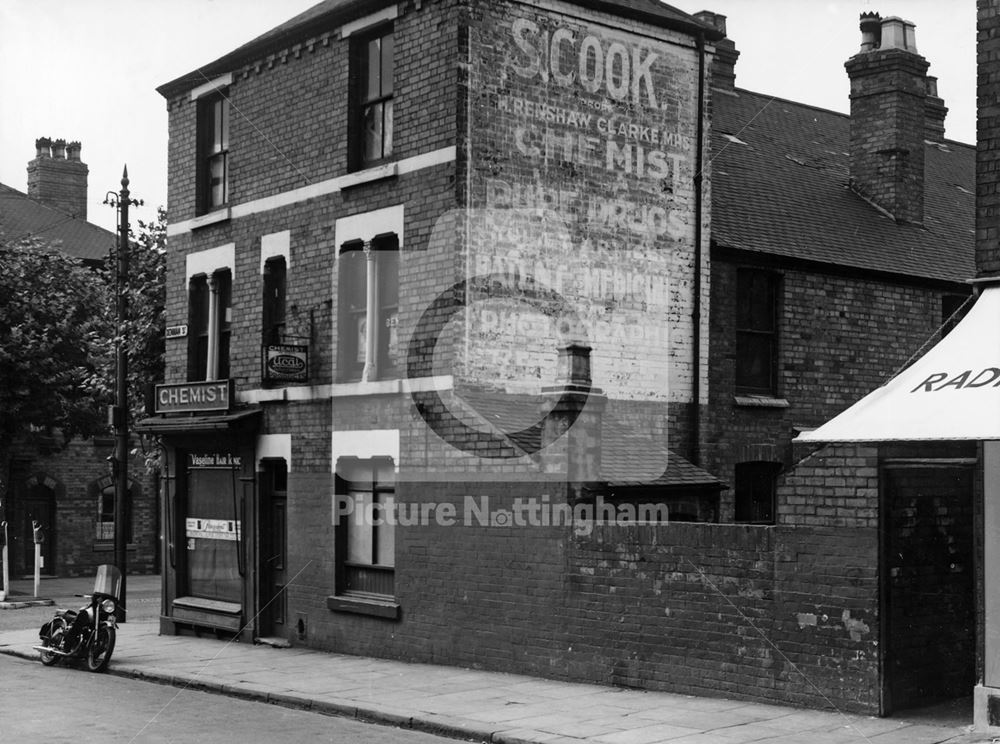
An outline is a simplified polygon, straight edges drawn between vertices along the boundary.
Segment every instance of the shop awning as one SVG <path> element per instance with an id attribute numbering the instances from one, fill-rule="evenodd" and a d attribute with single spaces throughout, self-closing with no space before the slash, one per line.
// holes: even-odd
<path id="1" fill-rule="evenodd" d="M 149 417 L 138 422 L 135 427 L 136 431 L 150 435 L 180 435 L 190 433 L 254 429 L 259 426 L 259 421 L 262 415 L 262 409 L 255 407 L 222 414 L 210 415 L 164 415 Z"/>
<path id="2" fill-rule="evenodd" d="M 985 288 L 965 318 L 935 346 L 900 374 L 819 428 L 802 434 L 795 440 L 801 442 L 860 442 L 938 440 L 1000 440 L 1000 286 L 990 286 Z"/>

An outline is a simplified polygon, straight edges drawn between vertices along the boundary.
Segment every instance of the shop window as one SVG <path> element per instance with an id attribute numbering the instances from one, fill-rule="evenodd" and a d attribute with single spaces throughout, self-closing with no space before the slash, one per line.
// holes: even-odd
<path id="1" fill-rule="evenodd" d="M 189 287 L 189 326 L 188 379 L 192 381 L 228 379 L 230 369 L 230 344 L 232 313 L 232 285 L 230 271 L 216 271 L 210 276 L 200 275 L 192 278 Z"/>
<path id="2" fill-rule="evenodd" d="M 353 39 L 352 58 L 353 107 L 350 163 L 354 169 L 365 168 L 391 156 L 393 149 L 393 91 L 394 37 L 392 31 L 383 29 L 379 33 Z"/>
<path id="3" fill-rule="evenodd" d="M 735 467 L 735 522 L 762 524 L 774 524 L 776 516 L 776 489 L 777 477 L 781 470 L 781 463 L 764 461 L 738 463 Z"/>
<path id="4" fill-rule="evenodd" d="M 113 543 L 115 536 L 115 504 L 116 490 L 114 484 L 103 487 L 98 498 L 98 514 L 95 537 L 98 542 L 107 543 Z M 133 543 L 133 517 L 132 513 L 133 499 L 132 487 L 126 491 L 125 509 L 126 521 L 126 543 Z"/>
<path id="5" fill-rule="evenodd" d="M 229 131 L 230 105 L 227 95 L 223 93 L 218 95 L 204 98 L 198 102 L 198 167 L 197 186 L 198 213 L 205 213 L 226 205 L 229 199 L 228 189 L 229 175 Z"/>
<path id="6" fill-rule="evenodd" d="M 267 345 L 281 344 L 285 335 L 286 313 L 286 262 L 284 257 L 270 258 L 265 262 L 263 274 L 263 294 L 262 321 L 263 343 Z"/>
<path id="7" fill-rule="evenodd" d="M 739 270 L 737 274 L 736 345 L 736 391 L 740 393 L 763 395 L 777 395 L 778 320 L 779 276 L 771 272 L 756 270 Z"/>
<path id="8" fill-rule="evenodd" d="M 241 518 L 241 489 L 239 464 L 228 465 L 222 464 L 234 460 L 233 456 L 227 453 L 189 453 L 189 466 L 186 472 L 186 490 L 182 515 L 184 556 L 183 569 L 183 583 L 179 590 L 193 597 L 236 603 L 242 602 L 243 542 Z M 212 464 L 202 466 L 206 460 Z"/>
<path id="9" fill-rule="evenodd" d="M 398 321 L 398 268 L 399 258 L 398 241 L 395 236 L 387 236 L 364 244 L 359 241 L 345 245 L 340 255 L 338 284 L 339 306 L 338 329 L 338 380 L 343 381 L 371 381 L 398 377 L 400 365 L 397 327 Z"/>
<path id="10" fill-rule="evenodd" d="M 392 458 L 376 458 L 370 459 L 342 458 L 338 460 L 336 480 L 338 507 L 338 516 L 336 537 L 337 553 L 337 594 L 383 597 L 392 597 L 394 593 L 395 535 L 393 512 L 395 495 L 395 472 Z"/>

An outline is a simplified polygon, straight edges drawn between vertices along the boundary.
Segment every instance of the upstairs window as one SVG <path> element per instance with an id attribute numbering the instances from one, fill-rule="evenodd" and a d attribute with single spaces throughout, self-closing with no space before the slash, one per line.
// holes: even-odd
<path id="1" fill-rule="evenodd" d="M 368 244 L 357 242 L 346 244 L 341 251 L 338 282 L 339 309 L 338 322 L 338 378 L 342 381 L 371 381 L 398 377 L 400 364 L 397 327 L 398 323 L 398 273 L 399 250 L 396 235 L 377 238 Z"/>
<path id="2" fill-rule="evenodd" d="M 738 270 L 737 277 L 736 341 L 736 392 L 763 395 L 777 394 L 778 321 L 779 276 L 771 272 L 756 270 Z"/>
<path id="3" fill-rule="evenodd" d="M 393 149 L 393 87 L 394 39 L 392 31 L 383 31 L 376 35 L 359 38 L 354 43 L 353 54 L 355 115 L 353 123 L 354 133 L 352 140 L 352 162 L 355 169 L 364 168 L 391 156 Z"/>
<path id="4" fill-rule="evenodd" d="M 265 262 L 263 274 L 262 340 L 265 345 L 272 345 L 281 344 L 285 336 L 286 314 L 286 262 L 284 257 L 271 258 Z"/>
<path id="5" fill-rule="evenodd" d="M 189 334 L 188 379 L 192 381 L 228 379 L 230 370 L 230 342 L 232 315 L 231 298 L 231 275 L 229 271 L 216 271 L 209 277 L 202 274 L 191 279 L 189 290 Z"/>
<path id="6" fill-rule="evenodd" d="M 224 94 L 206 98 L 198 102 L 198 158 L 199 162 L 198 185 L 198 213 L 208 212 L 226 205 L 229 199 L 228 188 L 229 118 L 230 107 L 228 98 Z"/>

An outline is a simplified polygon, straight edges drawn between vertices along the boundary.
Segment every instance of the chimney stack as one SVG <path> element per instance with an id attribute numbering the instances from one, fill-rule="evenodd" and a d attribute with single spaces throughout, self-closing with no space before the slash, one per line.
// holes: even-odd
<path id="1" fill-rule="evenodd" d="M 735 86 L 735 65 L 740 54 L 732 40 L 727 37 L 717 42 L 711 70 L 712 86 L 719 89 L 733 90 Z M 710 11 L 704 10 L 694 14 L 695 18 L 708 26 L 714 28 L 722 34 L 726 35 L 726 16 Z"/>
<path id="2" fill-rule="evenodd" d="M 850 79 L 851 118 L 850 123 L 850 185 L 861 195 L 887 211 L 899 222 L 921 223 L 923 218 L 924 192 L 924 148 L 926 111 L 929 107 L 927 76 L 928 62 L 916 52 L 914 24 L 897 17 L 882 18 L 876 13 L 863 13 L 860 18 L 861 50 L 844 64 Z"/>
<path id="3" fill-rule="evenodd" d="M 933 76 L 927 76 L 927 94 L 925 112 L 925 139 L 934 142 L 943 142 L 945 130 L 944 122 L 948 109 L 944 104 L 943 99 L 938 96 L 937 85 L 937 78 Z"/>
<path id="4" fill-rule="evenodd" d="M 81 144 L 77 142 L 67 142 L 63 139 L 51 140 L 45 136 L 36 140 L 36 156 L 27 165 L 28 182 L 27 195 L 34 200 L 83 220 L 87 219 L 87 180 L 89 169 L 80 159 Z"/>

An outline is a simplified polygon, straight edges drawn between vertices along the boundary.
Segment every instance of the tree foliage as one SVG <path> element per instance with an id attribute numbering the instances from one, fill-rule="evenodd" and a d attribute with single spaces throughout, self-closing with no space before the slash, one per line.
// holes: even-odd
<path id="1" fill-rule="evenodd" d="M 138 222 L 129 244 L 128 317 L 120 327 L 116 319 L 115 256 L 109 254 L 105 269 L 88 268 L 53 245 L 31 238 L 12 244 L 0 243 L 0 463 L 12 442 L 57 434 L 56 440 L 64 444 L 73 438 L 109 433 L 106 408 L 115 402 L 116 366 L 115 344 L 123 337 L 129 357 L 128 396 L 131 421 L 143 415 L 145 388 L 163 379 L 166 225 L 166 213 L 161 207 L 154 223 Z"/>
<path id="2" fill-rule="evenodd" d="M 60 430 L 65 438 L 94 435 L 105 426 L 106 385 L 103 376 L 113 334 L 107 320 L 105 283 L 77 260 L 36 239 L 25 239 L 13 244 L 0 244 L 0 453 L 14 441 Z"/>

